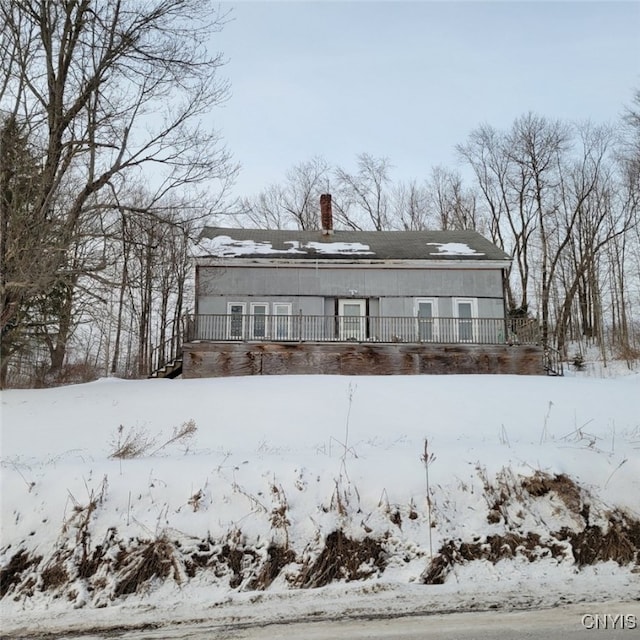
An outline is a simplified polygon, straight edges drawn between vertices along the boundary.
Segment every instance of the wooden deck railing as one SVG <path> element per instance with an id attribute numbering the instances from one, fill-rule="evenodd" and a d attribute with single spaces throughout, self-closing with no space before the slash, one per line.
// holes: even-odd
<path id="1" fill-rule="evenodd" d="M 238 314 L 192 315 L 187 322 L 186 340 L 191 341 L 320 342 L 356 342 L 465 344 L 539 344 L 540 334 L 537 322 L 529 319 L 479 318 L 460 318 L 444 317 L 434 318 L 291 315 Z"/>

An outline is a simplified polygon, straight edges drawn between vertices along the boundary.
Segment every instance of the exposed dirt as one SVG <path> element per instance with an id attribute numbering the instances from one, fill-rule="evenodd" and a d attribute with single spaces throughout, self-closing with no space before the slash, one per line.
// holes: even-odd
<path id="1" fill-rule="evenodd" d="M 487 521 L 492 524 L 504 523 L 508 528 L 517 526 L 509 515 L 509 506 L 516 502 L 522 509 L 532 509 L 529 499 L 537 500 L 554 493 L 564 506 L 568 515 L 583 523 L 579 530 L 567 526 L 547 535 L 544 540 L 537 533 L 521 531 L 489 536 L 485 539 L 468 542 L 460 540 L 450 540 L 443 544 L 422 575 L 422 581 L 426 584 L 443 584 L 455 564 L 463 564 L 476 560 L 486 560 L 495 563 L 503 559 L 517 556 L 526 558 L 531 562 L 547 557 L 572 560 L 579 567 L 615 560 L 620 566 L 634 563 L 640 566 L 640 521 L 620 511 L 613 511 L 606 514 L 606 524 L 590 524 L 590 505 L 584 491 L 570 478 L 563 474 L 552 476 L 538 471 L 531 476 L 520 479 L 519 486 L 509 474 L 501 473 L 492 484 L 483 476 L 485 496 L 488 506 Z M 521 488 L 526 492 L 526 496 L 521 494 Z"/>
<path id="2" fill-rule="evenodd" d="M 431 562 L 422 577 L 423 584 L 442 584 L 455 564 L 463 564 L 476 560 L 487 560 L 494 564 L 503 559 L 519 556 L 527 558 L 531 562 L 546 557 L 564 558 L 566 554 L 566 546 L 551 540 L 543 542 L 538 534 L 529 532 L 525 536 L 513 533 L 498 535 L 488 536 L 485 541 L 468 543 L 460 541 L 449 541 L 441 547 L 438 553 Z"/>
<path id="3" fill-rule="evenodd" d="M 37 592 L 46 592 L 55 598 L 66 597 L 77 605 L 104 606 L 130 594 L 143 592 L 166 580 L 181 584 L 201 574 L 209 574 L 218 582 L 238 591 L 266 590 L 280 576 L 293 588 L 317 588 L 336 581 L 366 580 L 383 574 L 390 558 L 398 549 L 391 532 L 372 538 L 372 530 L 365 528 L 365 537 L 354 539 L 341 530 L 332 531 L 323 541 L 310 542 L 299 555 L 289 546 L 287 537 L 284 544 L 250 544 L 240 530 L 235 529 L 222 539 L 196 539 L 186 536 L 170 537 L 165 533 L 153 539 L 122 539 L 115 528 L 110 528 L 99 544 L 93 544 L 91 534 L 93 509 L 82 509 L 79 517 L 67 523 L 61 537 L 64 541 L 50 557 L 44 559 L 21 548 L 10 554 L 8 547 L 2 550 L 8 561 L 1 571 L 0 597 L 10 596 L 16 599 L 33 596 Z M 604 511 L 602 505 L 594 507 L 589 494 L 565 475 L 551 476 L 538 472 L 528 477 L 519 477 L 507 470 L 491 480 L 479 469 L 483 481 L 487 518 L 494 523 L 498 532 L 481 538 L 446 540 L 420 577 L 424 584 L 444 583 L 454 566 L 481 560 L 495 563 L 508 558 L 524 558 L 531 562 L 553 557 L 563 563 L 573 563 L 579 568 L 601 562 L 614 561 L 621 565 L 636 564 L 640 571 L 640 521 L 621 511 Z M 523 522 L 531 522 L 539 507 L 551 508 L 563 526 L 556 531 L 546 531 L 538 522 L 536 531 L 525 530 Z M 402 518 L 398 510 L 391 510 L 389 518 L 396 531 L 401 528 Z M 273 528 L 280 533 L 288 519 L 284 508 Z M 418 518 L 412 506 L 407 522 Z M 345 507 L 341 502 L 335 508 Z"/>

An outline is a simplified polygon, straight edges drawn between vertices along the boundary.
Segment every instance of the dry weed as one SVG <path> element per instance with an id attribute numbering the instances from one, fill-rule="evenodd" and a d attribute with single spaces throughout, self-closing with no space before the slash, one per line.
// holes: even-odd
<path id="1" fill-rule="evenodd" d="M 200 511 L 201 503 L 202 499 L 205 495 L 201 489 L 196 492 L 196 493 L 192 495 L 188 501 L 188 504 L 192 507 L 194 512 Z"/>
<path id="2" fill-rule="evenodd" d="M 562 501 L 570 512 L 576 515 L 581 515 L 583 509 L 581 493 L 579 488 L 573 480 L 564 474 L 559 474 L 552 476 L 541 471 L 536 471 L 532 476 L 523 478 L 521 483 L 522 487 L 530 495 L 534 497 L 540 497 L 546 495 L 550 492 L 554 492 Z"/>
<path id="3" fill-rule="evenodd" d="M 285 566 L 295 561 L 295 554 L 292 550 L 279 545 L 271 544 L 267 549 L 267 559 L 257 574 L 248 583 L 247 588 L 251 590 L 263 590 L 269 587 L 277 577 Z"/>
<path id="4" fill-rule="evenodd" d="M 112 444 L 113 450 L 109 457 L 115 459 L 130 459 L 142 456 L 154 446 L 155 442 L 144 429 L 140 428 L 136 429 L 130 428 L 126 434 L 124 432 L 124 425 L 119 425 L 117 432 L 117 437 Z"/>
<path id="5" fill-rule="evenodd" d="M 159 447 L 152 452 L 151 455 L 155 455 L 163 449 L 170 445 L 178 442 L 182 444 L 187 444 L 195 435 L 197 431 L 197 427 L 194 420 L 192 419 L 185 422 L 179 427 L 174 427 L 171 437 Z"/>
<path id="6" fill-rule="evenodd" d="M 437 555 L 429 564 L 422 576 L 422 583 L 427 584 L 443 584 L 454 565 L 467 563 L 476 560 L 485 560 L 494 564 L 503 559 L 519 556 L 525 557 L 531 562 L 549 555 L 558 558 L 564 557 L 566 550 L 566 546 L 552 540 L 543 542 L 537 533 L 529 532 L 525 535 L 514 533 L 487 536 L 486 541 L 466 542 L 450 540 L 441 547 Z"/>
<path id="7" fill-rule="evenodd" d="M 579 533 L 564 527 L 559 531 L 551 533 L 546 540 L 542 540 L 539 534 L 532 532 L 521 534 L 509 532 L 504 535 L 489 536 L 483 541 L 466 542 L 451 540 L 445 543 L 423 573 L 422 580 L 424 584 L 443 584 L 455 564 L 462 564 L 475 560 L 487 560 L 495 564 L 499 560 L 520 556 L 532 561 L 549 556 L 562 560 L 568 557 L 569 547 L 572 551 L 574 562 L 579 568 L 600 562 L 615 561 L 621 566 L 633 563 L 640 564 L 640 521 L 633 519 L 618 511 L 614 511 L 609 516 L 606 532 L 600 526 L 588 525 Z"/>
<path id="8" fill-rule="evenodd" d="M 20 583 L 23 574 L 29 570 L 35 568 L 42 560 L 42 556 L 37 556 L 29 554 L 26 550 L 22 549 L 15 553 L 11 558 L 8 563 L 0 572 L 0 599 L 6 595 L 15 587 Z"/>
<path id="9" fill-rule="evenodd" d="M 324 586 L 334 581 L 341 580 L 351 581 L 365 579 L 384 570 L 386 563 L 385 554 L 379 541 L 366 537 L 361 540 L 355 540 L 348 537 L 338 529 L 327 536 L 323 550 L 313 563 L 306 563 L 298 577 L 294 582 L 295 586 L 303 588 L 314 588 Z"/>
<path id="10" fill-rule="evenodd" d="M 48 564 L 41 572 L 42 588 L 44 590 L 55 589 L 66 585 L 69 580 L 69 575 L 65 567 L 64 560 L 61 558 L 58 559 Z"/>
<path id="11" fill-rule="evenodd" d="M 273 505 L 269 516 L 271 528 L 282 531 L 284 536 L 284 548 L 289 549 L 289 527 L 291 523 L 287 516 L 289 508 L 288 502 L 283 487 L 273 483 L 271 486 L 271 492 L 273 499 Z"/>
<path id="12" fill-rule="evenodd" d="M 113 450 L 109 457 L 115 459 L 128 459 L 140 457 L 144 455 L 155 455 L 171 444 L 180 443 L 187 445 L 194 436 L 197 431 L 197 427 L 194 420 L 192 419 L 179 426 L 174 428 L 171 437 L 158 447 L 154 449 L 156 442 L 156 438 L 152 438 L 144 428 L 130 428 L 125 435 L 123 424 L 118 426 L 116 437 L 112 441 L 111 446 Z"/>
<path id="13" fill-rule="evenodd" d="M 115 597 L 135 593 L 146 583 L 153 578 L 166 579 L 173 572 L 174 579 L 180 583 L 180 568 L 176 556 L 176 551 L 172 542 L 164 535 L 155 540 L 144 542 L 139 548 L 132 551 L 122 550 L 118 557 L 116 569 L 122 572 L 123 576 L 116 585 L 114 593 Z"/>
<path id="14" fill-rule="evenodd" d="M 618 511 L 614 511 L 609 515 L 607 528 L 605 532 L 601 527 L 592 525 L 585 527 L 584 531 L 576 532 L 564 528 L 558 533 L 558 537 L 569 542 L 572 548 L 575 562 L 580 567 L 587 565 L 592 565 L 598 562 L 614 561 L 621 565 L 632 563 L 640 564 L 640 520 L 633 519 Z"/>

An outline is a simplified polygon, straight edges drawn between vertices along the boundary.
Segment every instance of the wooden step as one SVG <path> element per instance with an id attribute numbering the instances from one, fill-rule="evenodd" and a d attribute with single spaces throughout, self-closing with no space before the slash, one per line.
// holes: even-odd
<path id="1" fill-rule="evenodd" d="M 176 358 L 165 364 L 161 367 L 152 372 L 149 376 L 149 378 L 171 378 L 175 377 L 181 373 L 182 369 L 182 365 L 183 361 L 181 356 Z"/>

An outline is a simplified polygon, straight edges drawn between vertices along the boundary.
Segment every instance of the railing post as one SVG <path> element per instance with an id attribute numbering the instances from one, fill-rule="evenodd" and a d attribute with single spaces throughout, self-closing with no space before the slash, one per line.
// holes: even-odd
<path id="1" fill-rule="evenodd" d="M 296 341 L 339 342 L 346 341 L 349 335 L 357 335 L 359 341 L 447 344 L 467 343 L 484 344 L 540 344 L 536 321 L 528 318 L 473 318 L 398 316 L 343 317 L 338 315 L 305 315 L 301 311 L 286 316 L 242 314 L 241 319 L 239 315 L 221 314 L 187 315 L 179 319 L 183 330 L 173 332 L 168 340 L 149 349 L 149 359 L 154 367 L 161 366 L 162 354 L 168 360 L 176 355 L 184 342 L 195 340 L 224 341 L 240 341 L 250 339 L 269 341 Z M 359 318 L 361 333 L 353 334 L 352 330 Z M 256 322 L 264 322 L 264 336 L 259 328 Z M 280 330 L 280 321 L 286 324 L 286 333 Z"/>

